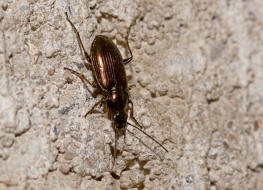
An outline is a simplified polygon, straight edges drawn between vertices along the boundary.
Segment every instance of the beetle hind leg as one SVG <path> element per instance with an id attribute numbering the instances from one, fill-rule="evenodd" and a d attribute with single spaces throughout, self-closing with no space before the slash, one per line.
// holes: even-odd
<path id="1" fill-rule="evenodd" d="M 70 24 L 76 36 L 78 43 L 81 53 L 83 60 L 85 60 L 89 62 L 87 63 L 91 63 L 91 60 L 83 44 L 78 31 L 72 22 L 69 18 L 67 12 L 65 12 L 66 18 L 67 20 Z M 86 67 L 86 62 L 85 65 Z"/>

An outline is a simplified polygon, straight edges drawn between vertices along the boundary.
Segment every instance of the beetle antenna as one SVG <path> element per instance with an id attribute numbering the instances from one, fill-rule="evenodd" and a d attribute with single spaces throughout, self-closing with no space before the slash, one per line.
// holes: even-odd
<path id="1" fill-rule="evenodd" d="M 138 127 L 128 122 L 127 123 L 127 124 L 135 128 L 140 131 L 144 134 L 151 139 L 160 146 L 167 152 L 169 151 L 160 143 L 148 134 L 144 131 L 142 130 Z"/>
<path id="2" fill-rule="evenodd" d="M 158 154 L 150 147 L 146 144 L 138 137 L 132 132 L 130 130 L 126 129 L 128 132 L 129 133 L 134 137 L 140 141 L 143 145 L 155 154 L 162 160 L 162 157 Z"/>

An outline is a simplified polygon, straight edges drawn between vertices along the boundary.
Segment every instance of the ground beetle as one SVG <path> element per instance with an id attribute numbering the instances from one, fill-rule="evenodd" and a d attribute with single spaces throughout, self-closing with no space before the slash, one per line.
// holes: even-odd
<path id="1" fill-rule="evenodd" d="M 94 88 L 99 90 L 103 97 L 103 98 L 94 105 L 85 115 L 85 117 L 93 111 L 95 107 L 103 103 L 106 103 L 108 110 L 108 116 L 112 123 L 115 134 L 114 161 L 117 155 L 117 150 L 116 146 L 118 137 L 118 134 L 123 134 L 125 139 L 125 134 L 126 130 L 133 135 L 135 135 L 126 128 L 127 124 L 139 130 L 163 148 L 167 152 L 168 152 L 166 148 L 160 143 L 141 129 L 143 128 L 135 118 L 133 114 L 133 104 L 129 97 L 129 92 L 126 74 L 125 70 L 124 65 L 129 63 L 133 58 L 132 52 L 129 46 L 128 39 L 127 37 L 127 46 L 130 53 L 131 57 L 123 59 L 119 50 L 115 44 L 107 37 L 103 35 L 97 35 L 91 45 L 90 56 L 86 51 L 81 40 L 79 33 L 76 28 L 72 22 L 69 18 L 67 13 L 65 13 L 67 21 L 69 22 L 76 35 L 78 43 L 82 56 L 83 60 L 88 62 L 85 62 L 85 66 L 89 69 L 91 68 L 93 75 L 95 79 L 95 83 L 91 83 L 84 75 L 80 73 L 68 68 L 64 68 L 80 78 L 84 83 L 88 83 Z M 128 116 L 130 110 L 130 117 L 139 127 L 127 122 Z"/>

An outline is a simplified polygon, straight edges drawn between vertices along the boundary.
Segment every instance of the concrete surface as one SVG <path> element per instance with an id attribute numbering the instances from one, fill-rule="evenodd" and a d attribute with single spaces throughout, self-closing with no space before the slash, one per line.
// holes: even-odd
<path id="1" fill-rule="evenodd" d="M 263 0 L 244 1 L 240 0 L 201 1 L 173 0 L 137 0 L 133 1 L 123 0 L 79 0 L 75 1 L 65 0 L 2 0 L 0 6 L 0 170 L 0 190 L 38 189 L 55 190 L 87 189 L 128 190 L 165 190 L 182 189 L 186 190 L 219 189 L 248 189 L 259 190 L 263 189 L 263 32 Z M 66 10 L 78 29 L 88 51 L 95 35 L 101 34 L 108 35 L 119 47 L 124 58 L 129 56 L 125 46 L 125 37 L 130 30 L 129 42 L 135 58 L 130 66 L 126 66 L 129 83 L 132 87 L 130 92 L 135 108 L 135 116 L 145 127 L 145 131 L 161 142 L 170 151 L 166 153 L 160 147 L 134 128 L 128 127 L 137 137 L 127 134 L 126 145 L 121 137 L 118 141 L 118 157 L 113 168 L 112 147 L 114 143 L 114 133 L 102 107 L 96 113 L 85 118 L 83 116 L 100 97 L 93 98 L 89 91 L 79 79 L 62 68 L 68 67 L 81 72 L 92 81 L 92 74 L 84 66 L 74 33 L 65 19 Z"/>

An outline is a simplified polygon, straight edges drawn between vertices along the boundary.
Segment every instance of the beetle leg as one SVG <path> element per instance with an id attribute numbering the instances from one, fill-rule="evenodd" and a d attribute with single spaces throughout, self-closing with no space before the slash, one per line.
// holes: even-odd
<path id="1" fill-rule="evenodd" d="M 133 55 L 129 45 L 128 38 L 126 42 L 129 52 L 131 55 L 130 57 L 123 60 L 123 64 L 125 65 L 131 62 L 133 58 Z"/>
<path id="2" fill-rule="evenodd" d="M 90 64 L 91 62 L 91 60 L 86 50 L 85 49 L 81 39 L 78 31 L 72 22 L 69 18 L 67 12 L 65 12 L 66 18 L 67 20 L 70 24 L 76 36 L 78 43 L 81 53 L 83 60 L 85 60 L 86 59 Z M 83 53 L 84 51 L 84 55 Z"/>
<path id="3" fill-rule="evenodd" d="M 73 70 L 69 68 L 66 68 L 65 66 L 64 70 L 68 70 L 69 71 L 73 74 L 80 78 L 84 84 L 88 83 L 90 85 L 94 88 L 97 88 L 97 86 L 89 81 L 83 74 Z"/>
<path id="4" fill-rule="evenodd" d="M 122 147 L 122 153 L 124 149 L 126 144 L 126 133 L 127 127 L 126 125 L 123 133 L 124 139 L 124 143 Z"/>
<path id="5" fill-rule="evenodd" d="M 100 104 L 106 101 L 107 99 L 106 98 L 102 98 L 101 100 L 94 104 L 92 108 L 83 116 L 86 117 L 87 117 L 87 115 L 91 114 L 95 108 L 96 107 Z"/>
<path id="6" fill-rule="evenodd" d="M 133 110 L 134 112 L 133 103 L 130 99 L 129 102 L 131 104 L 130 111 L 130 117 L 135 123 L 137 125 L 141 128 L 143 129 L 144 127 L 141 125 L 139 123 L 134 116 L 134 114 Z"/>
<path id="7" fill-rule="evenodd" d="M 115 163 L 115 161 L 117 157 L 117 143 L 118 135 L 116 130 L 114 127 L 115 133 L 115 138 L 114 151 L 114 157 L 113 166 Z"/>
<path id="8" fill-rule="evenodd" d="M 124 146 L 126 143 L 126 135 L 127 125 L 124 130 Z"/>

